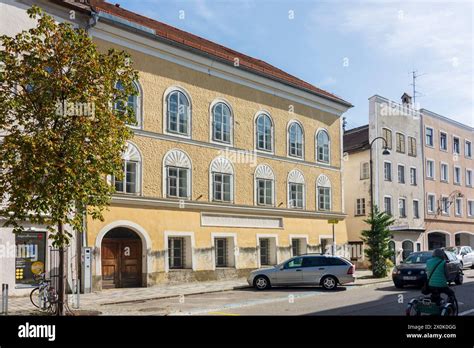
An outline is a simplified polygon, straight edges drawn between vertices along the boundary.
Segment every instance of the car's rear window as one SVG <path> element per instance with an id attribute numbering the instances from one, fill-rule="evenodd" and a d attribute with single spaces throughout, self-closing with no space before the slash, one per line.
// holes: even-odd
<path id="1" fill-rule="evenodd" d="M 327 262 L 331 265 L 338 266 L 346 265 L 348 264 L 344 261 L 338 258 L 330 257 L 332 258 L 328 258 Z"/>
<path id="2" fill-rule="evenodd" d="M 429 259 L 432 257 L 432 253 L 414 253 L 410 255 L 405 259 L 404 263 L 409 264 L 417 264 L 426 263 L 428 259 Z"/>

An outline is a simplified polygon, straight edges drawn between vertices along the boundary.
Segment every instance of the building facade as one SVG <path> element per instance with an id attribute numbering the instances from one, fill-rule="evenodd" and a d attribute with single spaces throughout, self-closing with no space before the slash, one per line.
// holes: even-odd
<path id="1" fill-rule="evenodd" d="M 332 226 L 327 219 L 343 220 L 341 116 L 351 105 L 345 101 L 262 62 L 195 36 L 104 2 L 98 2 L 92 11 L 96 22 L 88 31 L 100 49 L 115 48 L 128 51 L 139 74 L 136 86 L 139 96 L 128 100 L 135 107 L 137 118 L 133 136 L 124 155 L 124 180 L 110 180 L 117 190 L 104 221 L 88 219 L 85 246 L 91 247 L 93 256 L 92 278 L 94 288 L 145 286 L 163 282 L 219 279 L 244 276 L 252 269 L 281 262 L 293 255 L 323 250 L 333 242 Z M 341 221 L 335 228 L 335 242 L 339 245 L 347 243 L 345 223 Z"/>
<path id="2" fill-rule="evenodd" d="M 372 145 L 374 204 L 394 218 L 395 222 L 390 228 L 392 235 L 390 246 L 394 251 L 393 263 L 398 263 L 410 253 L 424 249 L 424 196 L 422 175 L 421 171 L 423 167 L 421 136 L 421 115 L 411 107 L 411 100 L 405 93 L 402 97 L 402 103 L 397 103 L 376 95 L 369 99 L 369 125 L 346 131 L 344 137 L 344 150 L 347 154 L 344 175 L 345 195 L 348 216 L 346 220 L 350 244 L 360 244 L 360 231 L 369 227 L 364 221 L 370 213 L 371 208 L 370 199 L 370 143 Z M 384 153 L 387 146 L 388 154 Z"/>
<path id="3" fill-rule="evenodd" d="M 430 250 L 438 247 L 468 245 L 474 248 L 474 198 L 473 177 L 474 167 L 473 152 L 474 132 L 473 128 L 427 110 L 421 109 L 423 123 L 424 179 L 426 207 L 425 214 L 427 241 L 427 245 Z"/>

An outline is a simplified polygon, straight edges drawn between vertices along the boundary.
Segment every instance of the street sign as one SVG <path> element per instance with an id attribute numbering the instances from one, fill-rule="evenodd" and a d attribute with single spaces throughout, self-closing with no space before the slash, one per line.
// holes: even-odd
<path id="1" fill-rule="evenodd" d="M 328 220 L 328 223 L 331 224 L 336 224 L 340 221 L 335 219 L 334 219 L 332 220 Z"/>

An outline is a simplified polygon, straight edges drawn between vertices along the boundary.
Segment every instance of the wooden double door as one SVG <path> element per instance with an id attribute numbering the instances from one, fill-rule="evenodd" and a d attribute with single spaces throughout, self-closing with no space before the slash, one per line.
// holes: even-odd
<path id="1" fill-rule="evenodd" d="M 142 287 L 142 247 L 140 239 L 103 239 L 101 251 L 102 267 L 102 287 L 107 288 Z"/>

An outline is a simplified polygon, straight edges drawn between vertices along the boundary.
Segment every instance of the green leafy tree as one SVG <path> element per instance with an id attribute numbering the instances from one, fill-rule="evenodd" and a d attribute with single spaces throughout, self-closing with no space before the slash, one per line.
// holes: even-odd
<path id="1" fill-rule="evenodd" d="M 370 262 L 370 268 L 374 277 L 379 278 L 386 277 L 389 270 L 390 259 L 393 255 L 393 251 L 389 247 L 389 242 L 391 238 L 391 233 L 389 228 L 394 222 L 393 218 L 385 212 L 381 212 L 375 205 L 373 217 L 371 213 L 368 219 L 363 221 L 371 226 L 370 230 L 366 230 L 362 231 L 362 240 L 366 246 L 365 253 Z"/>
<path id="2" fill-rule="evenodd" d="M 4 135 L 0 148 L 0 199 L 5 200 L 6 208 L 2 212 L 6 220 L 5 226 L 13 226 L 14 233 L 22 233 L 24 222 L 46 225 L 54 246 L 60 250 L 59 268 L 60 276 L 58 315 L 64 314 L 64 250 L 70 242 L 71 234 L 63 228 L 68 225 L 78 232 L 82 231 L 84 214 L 89 214 L 94 219 L 103 219 L 103 213 L 109 203 L 114 189 L 106 180 L 108 174 L 121 178 L 123 174 L 121 156 L 132 133 L 126 124 L 134 122 L 133 109 L 125 102 L 128 96 L 136 94 L 132 81 L 137 79 L 137 72 L 132 68 L 130 57 L 124 52 L 113 50 L 101 54 L 86 32 L 67 23 L 59 23 L 35 6 L 28 10 L 29 17 L 36 19 L 36 26 L 13 37 L 1 36 L 0 41 L 0 130 Z"/>

